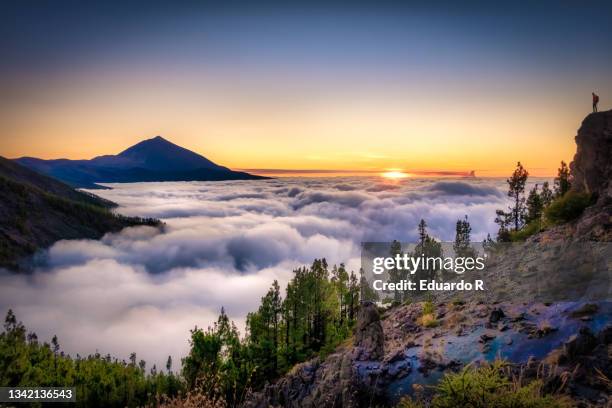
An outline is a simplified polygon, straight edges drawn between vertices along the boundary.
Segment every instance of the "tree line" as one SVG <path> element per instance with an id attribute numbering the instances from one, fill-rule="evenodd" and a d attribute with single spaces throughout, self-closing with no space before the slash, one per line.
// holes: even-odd
<path id="1" fill-rule="evenodd" d="M 572 184 L 570 170 L 565 162 L 561 161 L 552 189 L 548 182 L 543 182 L 541 188 L 537 183 L 527 194 L 525 190 L 529 174 L 519 161 L 512 174 L 506 181 L 508 185 L 507 195 L 511 198 L 511 205 L 505 210 L 501 209 L 497 210 L 495 221 L 499 226 L 496 239 L 497 242 L 504 242 L 521 241 L 534 234 L 553 225 L 570 221 L 578 217 L 584 209 L 593 203 L 594 197 L 587 193 L 581 193 L 571 190 Z M 486 241 L 492 241 L 490 235 Z"/>
<path id="2" fill-rule="evenodd" d="M 325 259 L 317 259 L 309 266 L 296 269 L 283 295 L 277 281 L 273 282 L 257 310 L 248 314 L 245 336 L 241 337 L 236 325 L 229 319 L 223 307 L 216 322 L 206 329 L 194 328 L 191 332 L 189 353 L 181 362 L 181 367 L 175 371 L 170 356 L 164 370 L 154 366 L 147 370 L 147 364 L 132 352 L 128 362 L 97 353 L 86 357 L 72 357 L 61 351 L 59 341 L 55 335 L 50 343 L 40 342 L 36 334 L 28 331 L 11 310 L 7 314 L 0 338 L 0 386 L 61 386 L 76 387 L 77 406 L 96 407 L 125 407 L 158 406 L 162 400 L 196 389 L 204 390 L 211 397 L 233 406 L 244 400 L 249 390 L 260 389 L 267 383 L 279 377 L 296 364 L 318 355 L 323 356 L 331 352 L 345 339 L 351 335 L 364 283 L 355 273 L 347 271 L 343 264 L 330 268 Z"/>
<path id="3" fill-rule="evenodd" d="M 182 380 L 172 370 L 172 361 L 170 356 L 164 371 L 153 366 L 147 373 L 144 360 L 137 361 L 136 353 L 131 354 L 129 361 L 119 360 L 110 356 L 97 353 L 84 357 L 80 356 L 72 357 L 62 352 L 58 339 L 55 335 L 49 343 L 39 341 L 35 333 L 27 331 L 24 325 L 18 321 L 14 313 L 9 309 L 0 338 L 0 386 L 21 387 L 76 387 L 77 406 L 88 407 L 135 407 L 155 404 L 158 395 L 177 395 L 179 391 L 185 389 Z"/>
<path id="4" fill-rule="evenodd" d="M 339 343 L 351 335 L 356 318 L 362 283 L 355 273 L 347 271 L 344 265 L 329 267 L 325 259 L 317 259 L 308 267 L 297 268 L 283 295 L 276 280 L 262 299 L 258 310 L 247 315 L 246 336 L 241 340 L 237 328 L 228 318 L 223 309 L 217 322 L 206 330 L 195 328 L 191 334 L 191 351 L 183 361 L 183 374 L 189 387 L 196 387 L 199 381 L 203 382 L 208 390 L 215 389 L 230 406 L 242 400 L 249 389 L 258 389 L 286 372 L 296 364 L 317 355 L 323 356 L 333 351 Z"/>

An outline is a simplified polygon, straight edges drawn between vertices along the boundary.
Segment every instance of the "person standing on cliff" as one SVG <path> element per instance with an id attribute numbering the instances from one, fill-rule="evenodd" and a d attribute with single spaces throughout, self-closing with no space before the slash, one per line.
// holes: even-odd
<path id="1" fill-rule="evenodd" d="M 598 105 L 597 107 L 599 100 L 599 96 L 592 92 L 593 110 L 593 112 L 598 112 Z"/>

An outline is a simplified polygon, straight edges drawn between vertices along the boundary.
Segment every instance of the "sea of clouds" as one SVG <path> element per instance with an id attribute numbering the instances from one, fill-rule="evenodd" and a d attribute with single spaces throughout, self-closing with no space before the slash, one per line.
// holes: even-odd
<path id="1" fill-rule="evenodd" d="M 413 241 L 417 235 L 416 227 L 421 217 L 427 221 L 430 234 L 441 240 L 453 241 L 456 221 L 468 214 L 474 242 L 496 232 L 495 210 L 508 205 L 505 181 L 501 179 L 404 179 L 397 181 L 361 177 L 307 179 L 291 178 L 251 181 L 112 184 L 112 189 L 92 191 L 120 205 L 117 211 L 126 215 L 161 218 L 165 223 L 165 228 L 137 227 L 106 235 L 103 239 L 61 241 L 37 255 L 37 270 L 26 276 L 0 271 L 0 310 L 13 309 L 26 326 L 47 341 L 56 333 L 63 349 L 70 354 L 109 353 L 125 360 L 133 350 L 147 362 L 161 364 L 171 354 L 176 362 L 188 351 L 189 329 L 209 326 L 217 318 L 221 305 L 243 330 L 246 313 L 257 309 L 260 299 L 276 278 L 283 286 L 291 277 L 293 269 L 324 256 L 330 264 L 344 262 L 350 270 L 359 271 L 360 243 L 366 241 Z"/>

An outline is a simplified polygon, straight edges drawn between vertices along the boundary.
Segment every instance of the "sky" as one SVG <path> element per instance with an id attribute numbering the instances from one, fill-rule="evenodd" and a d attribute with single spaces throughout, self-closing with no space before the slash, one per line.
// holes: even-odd
<path id="1" fill-rule="evenodd" d="M 482 176 L 508 175 L 519 159 L 533 175 L 552 176 L 561 160 L 570 161 L 575 150 L 574 137 L 582 119 L 591 111 L 591 91 L 601 95 L 600 110 L 612 107 L 611 2 L 535 2 L 531 5 L 484 2 L 428 2 L 323 3 L 295 6 L 270 2 L 248 5 L 232 2 L 222 6 L 201 2 L 112 1 L 94 2 L 25 0 L 0 3 L 0 155 L 12 158 L 24 156 L 80 159 L 117 153 L 141 140 L 159 135 L 233 169 L 376 171 L 385 170 L 475 172 Z"/>

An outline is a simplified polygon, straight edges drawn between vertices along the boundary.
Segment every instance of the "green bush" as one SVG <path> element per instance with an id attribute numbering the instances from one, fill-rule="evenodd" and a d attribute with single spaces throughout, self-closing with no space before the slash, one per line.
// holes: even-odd
<path id="1" fill-rule="evenodd" d="M 526 240 L 529 237 L 541 231 L 542 229 L 541 221 L 539 219 L 530 222 L 521 229 L 517 231 L 512 231 L 509 233 L 510 241 L 514 242 L 518 242 Z"/>
<path id="2" fill-rule="evenodd" d="M 556 199 L 545 209 L 544 214 L 547 222 L 554 225 L 570 221 L 581 215 L 585 208 L 592 204 L 591 195 L 587 193 L 579 193 L 571 191 Z"/>
<path id="3" fill-rule="evenodd" d="M 499 360 L 490 364 L 486 364 L 480 367 L 467 366 L 461 372 L 446 374 L 435 389 L 435 394 L 430 404 L 426 405 L 420 401 L 416 401 L 406 398 L 399 402 L 398 408 L 423 408 L 427 406 L 434 408 L 472 407 L 477 408 L 562 408 L 571 406 L 567 398 L 550 395 L 545 395 L 542 391 L 542 381 L 538 379 L 527 384 L 522 384 L 517 381 L 511 381 L 506 371 L 507 363 Z"/>
<path id="4" fill-rule="evenodd" d="M 432 301 L 428 300 L 429 301 L 424 302 L 423 307 L 423 315 L 432 314 L 434 313 L 435 309 L 435 307 Z"/>

